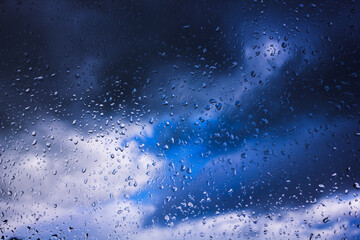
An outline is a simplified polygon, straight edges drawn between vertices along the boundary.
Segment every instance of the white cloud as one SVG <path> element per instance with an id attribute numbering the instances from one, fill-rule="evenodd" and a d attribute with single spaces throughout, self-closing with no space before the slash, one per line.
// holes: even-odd
<path id="1" fill-rule="evenodd" d="M 16 139 L 22 139 L 15 142 L 9 141 L 1 144 L 7 149 L 2 156 L 2 166 L 5 170 L 1 180 L 1 188 L 3 197 L 0 201 L 0 208 L 8 222 L 6 226 L 7 230 L 23 227 L 29 224 L 38 224 L 66 217 L 72 214 L 77 214 L 81 211 L 87 212 L 92 211 L 93 207 L 98 205 L 129 198 L 151 183 L 151 179 L 160 175 L 162 161 L 153 155 L 142 150 L 135 138 L 141 139 L 138 126 L 128 125 L 126 134 L 121 136 L 115 131 L 105 134 L 101 137 L 90 134 L 83 136 L 74 129 L 57 122 L 52 122 L 48 125 L 41 123 L 33 126 L 35 132 L 29 131 L 20 134 Z"/>
<path id="2" fill-rule="evenodd" d="M 223 214 L 196 220 L 186 221 L 173 227 L 166 227 L 162 228 L 158 227 L 145 231 L 133 238 L 136 239 L 210 239 L 229 239 L 227 238 L 237 239 L 308 239 L 313 236 L 312 240 L 321 235 L 321 239 L 339 239 L 346 236 L 358 236 L 360 233 L 360 229 L 352 225 L 351 221 L 356 219 L 356 215 L 360 208 L 359 198 L 355 194 L 353 198 L 349 197 L 345 200 L 331 199 L 324 199 L 313 205 L 298 209 L 283 209 L 280 213 L 260 214 L 262 215 L 252 214 L 250 210 L 241 211 L 233 213 Z"/>

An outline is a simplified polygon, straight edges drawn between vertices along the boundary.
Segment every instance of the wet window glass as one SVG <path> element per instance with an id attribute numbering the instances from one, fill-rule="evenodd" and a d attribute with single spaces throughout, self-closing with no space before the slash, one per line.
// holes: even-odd
<path id="1" fill-rule="evenodd" d="M 360 2 L 356 0 L 336 1 L 119 1 L 0 1 L 0 239 L 253 239 L 360 239 L 360 107 Z"/>

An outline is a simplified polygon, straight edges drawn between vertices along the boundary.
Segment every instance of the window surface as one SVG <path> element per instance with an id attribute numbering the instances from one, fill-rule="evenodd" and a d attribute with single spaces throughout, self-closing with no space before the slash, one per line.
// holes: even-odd
<path id="1" fill-rule="evenodd" d="M 360 107 L 360 5 L 359 1 L 199 1 L 0 1 L 0 239 L 292 239 L 360 239 Z"/>

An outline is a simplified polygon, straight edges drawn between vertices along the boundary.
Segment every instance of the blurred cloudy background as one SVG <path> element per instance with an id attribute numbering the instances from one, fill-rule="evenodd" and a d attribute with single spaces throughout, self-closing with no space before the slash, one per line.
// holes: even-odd
<path id="1" fill-rule="evenodd" d="M 219 239 L 359 239 L 360 231 L 359 209 L 360 169 L 360 38 L 360 1 L 225 1 L 19 1 L 0 1 L 0 236 L 5 239 Z"/>

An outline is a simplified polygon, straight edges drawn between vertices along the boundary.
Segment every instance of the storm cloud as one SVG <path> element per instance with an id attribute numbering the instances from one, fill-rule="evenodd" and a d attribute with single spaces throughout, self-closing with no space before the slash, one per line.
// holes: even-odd
<path id="1" fill-rule="evenodd" d="M 359 234 L 360 142 L 359 79 L 360 6 L 358 1 L 340 1 L 316 2 L 280 1 L 268 2 L 254 0 L 245 2 L 229 1 L 168 1 L 164 2 L 144 1 L 4 1 L 0 3 L 0 168 L 0 231 L 3 239 L 23 238 L 156 239 L 205 239 L 277 239 L 356 238 Z"/>

